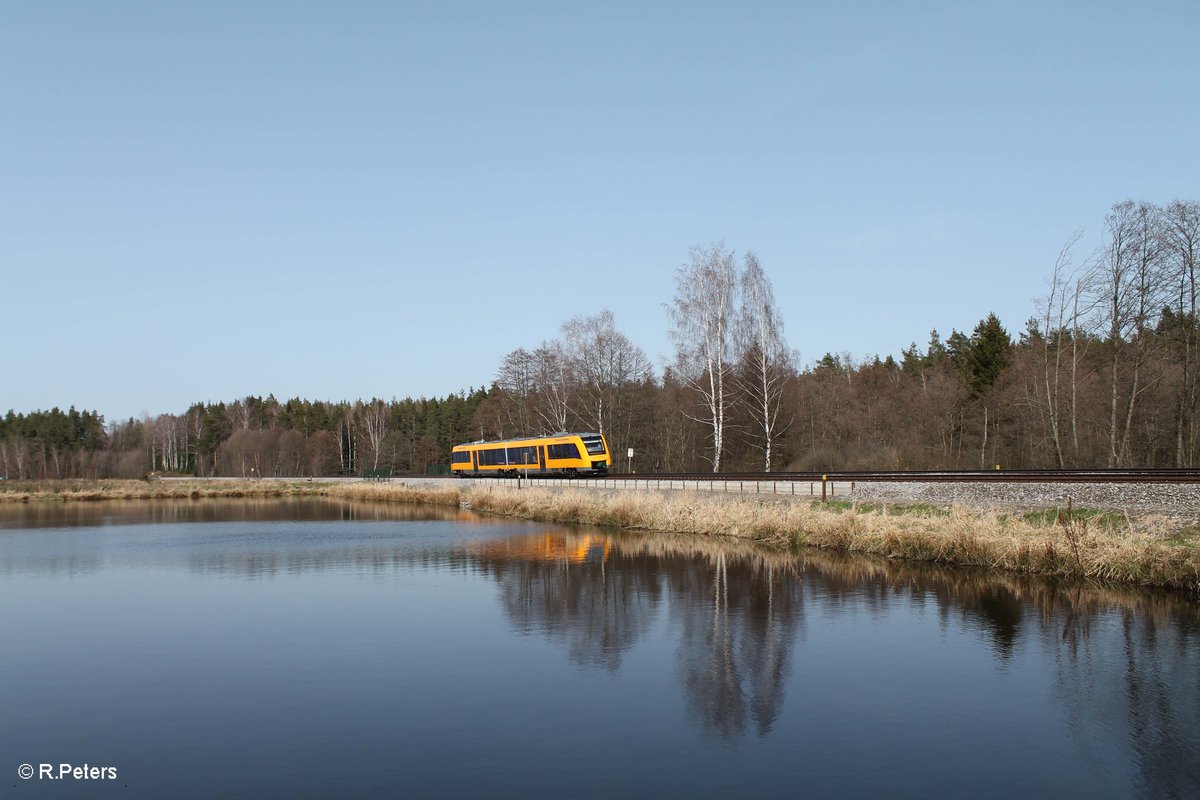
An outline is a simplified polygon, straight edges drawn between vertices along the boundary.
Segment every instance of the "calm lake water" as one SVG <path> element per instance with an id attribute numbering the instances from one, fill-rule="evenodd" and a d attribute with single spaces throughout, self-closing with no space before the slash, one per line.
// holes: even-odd
<path id="1" fill-rule="evenodd" d="M 1200 797 L 1200 606 L 1186 598 L 806 553 L 790 556 L 702 538 L 664 537 L 479 518 L 463 512 L 312 500 L 0 506 L 0 795 L 16 797 L 435 797 L 594 798 L 745 797 Z M 117 780 L 19 779 L 18 766 L 39 764 L 116 767 Z"/>

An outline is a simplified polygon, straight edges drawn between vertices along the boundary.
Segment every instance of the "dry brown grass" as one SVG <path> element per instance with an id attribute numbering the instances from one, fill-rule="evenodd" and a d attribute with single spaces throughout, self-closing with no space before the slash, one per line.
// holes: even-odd
<path id="1" fill-rule="evenodd" d="M 153 481 L 131 480 L 66 480 L 26 482 L 8 481 L 0 482 L 0 503 L 43 501 L 71 502 L 76 501 L 181 499 L 299 496 L 321 494 L 321 487 L 317 484 L 266 480 L 248 481 Z"/>
<path id="2" fill-rule="evenodd" d="M 325 484 L 322 493 L 326 496 L 377 502 L 423 503 L 428 504 L 461 506 L 463 501 L 463 495 L 457 487 L 447 487 L 409 486 L 402 483 L 381 483 L 355 482 L 349 483 Z"/>

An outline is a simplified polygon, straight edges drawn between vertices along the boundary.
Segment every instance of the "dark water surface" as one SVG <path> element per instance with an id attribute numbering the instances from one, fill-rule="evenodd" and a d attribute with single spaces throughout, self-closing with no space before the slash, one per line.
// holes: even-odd
<path id="1" fill-rule="evenodd" d="M 1200 606 L 1181 597 L 900 565 L 814 553 L 790 556 L 699 538 L 650 536 L 481 519 L 464 512 L 306 500 L 0 506 L 0 797 L 552 797 L 556 798 L 775 797 L 1200 797 Z M 116 767 L 117 780 L 19 779 L 18 766 L 28 764 Z"/>

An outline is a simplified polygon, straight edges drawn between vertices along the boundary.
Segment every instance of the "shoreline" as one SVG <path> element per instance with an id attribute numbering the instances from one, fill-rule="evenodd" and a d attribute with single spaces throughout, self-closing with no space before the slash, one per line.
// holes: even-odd
<path id="1" fill-rule="evenodd" d="M 101 480 L 0 484 L 0 504 L 11 503 L 317 496 L 379 502 L 429 503 L 531 520 L 743 539 L 774 547 L 812 547 L 903 560 L 1052 577 L 1083 578 L 1200 594 L 1200 529 L 1185 517 L 1149 514 L 1129 515 L 1086 509 L 1008 511 L 965 507 L 845 502 L 824 503 L 765 495 L 723 495 L 645 490 L 589 490 L 483 486 L 411 487 L 402 483 L 258 481 L 202 482 Z"/>

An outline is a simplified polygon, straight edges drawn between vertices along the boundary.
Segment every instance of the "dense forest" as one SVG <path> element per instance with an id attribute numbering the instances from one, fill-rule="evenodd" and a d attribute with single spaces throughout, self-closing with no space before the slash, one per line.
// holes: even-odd
<path id="1" fill-rule="evenodd" d="M 557 339 L 515 349 L 502 360 L 490 386 L 440 398 L 338 402 L 249 397 L 228 402 L 195 404 L 182 413 L 108 423 L 93 410 L 10 412 L 0 421 L 0 474 L 12 479 L 70 477 L 141 477 L 150 472 L 254 477 L 353 474 L 386 468 L 396 474 L 444 473 L 451 445 L 461 441 L 591 429 L 606 434 L 620 470 L 657 471 L 820 469 L 925 469 L 1197 465 L 1197 404 L 1200 394 L 1197 258 L 1200 253 L 1200 202 L 1179 200 L 1164 206 L 1128 201 L 1112 206 L 1093 250 L 1084 253 L 1082 233 L 1072 235 L 1049 265 L 1046 290 L 1015 334 L 989 313 L 971 331 L 931 332 L 928 342 L 901 348 L 898 357 L 856 359 L 832 352 L 805 368 L 795 362 L 768 276 L 752 252 L 739 259 L 722 243 L 694 247 L 678 271 L 669 316 L 676 361 L 656 371 L 641 348 L 620 332 L 610 311 L 566 320 Z"/>

